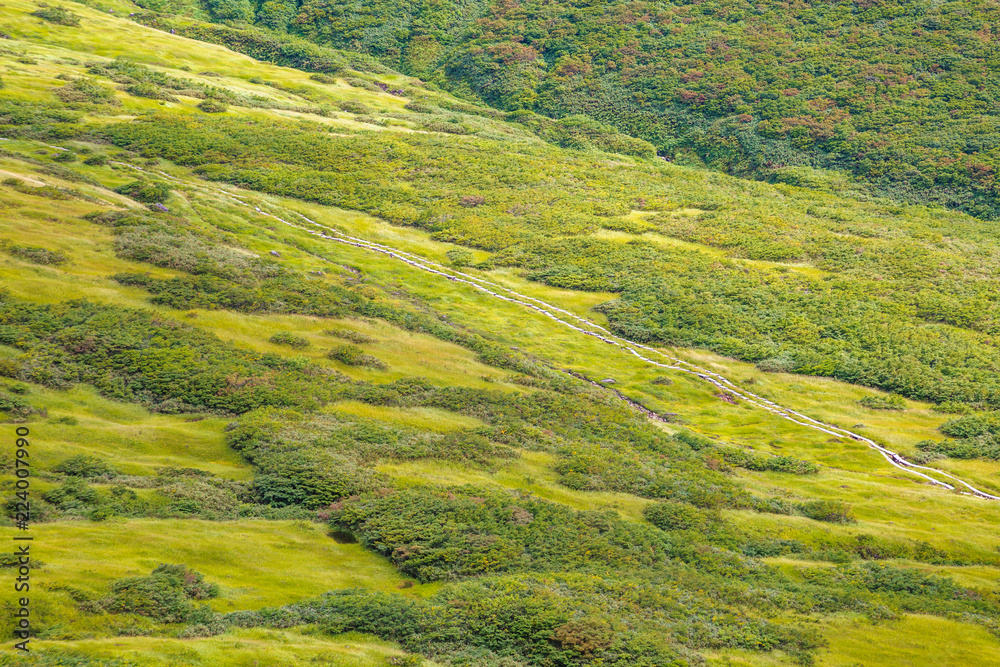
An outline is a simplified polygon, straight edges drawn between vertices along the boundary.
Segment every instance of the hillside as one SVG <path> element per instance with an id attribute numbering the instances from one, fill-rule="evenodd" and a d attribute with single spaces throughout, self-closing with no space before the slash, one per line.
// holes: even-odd
<path id="1" fill-rule="evenodd" d="M 193 12 L 218 21 L 254 23 L 324 44 L 369 53 L 390 66 L 517 114 L 522 123 L 534 113 L 559 119 L 581 113 L 652 143 L 661 155 L 774 182 L 799 182 L 793 167 L 829 168 L 852 174 L 864 190 L 906 202 L 935 203 L 994 220 L 1000 216 L 997 171 L 1000 166 L 1000 91 L 995 73 L 1000 66 L 997 6 L 990 2 L 897 2 L 747 3 L 728 1 L 661 3 L 631 0 L 612 2 L 515 2 L 506 0 L 467 2 L 284 0 L 207 0 L 191 5 L 148 0 L 142 6 Z"/>
<path id="2" fill-rule="evenodd" d="M 201 8 L 160 6 L 189 16 L 146 13 L 126 2 L 48 6 L 13 0 L 0 8 L 0 282 L 0 413 L 11 444 L 18 426 L 30 430 L 31 654 L 15 654 L 12 615 L 4 615 L 2 664 L 53 665 L 793 665 L 990 664 L 1000 640 L 1000 493 L 997 224 L 961 212 L 869 198 L 836 172 L 798 169 L 799 185 L 748 181 L 656 159 L 646 143 L 598 122 L 512 118 L 390 69 L 406 64 L 248 28 L 209 24 Z M 15 449 L 4 450 L 5 536 L 19 536 Z"/>

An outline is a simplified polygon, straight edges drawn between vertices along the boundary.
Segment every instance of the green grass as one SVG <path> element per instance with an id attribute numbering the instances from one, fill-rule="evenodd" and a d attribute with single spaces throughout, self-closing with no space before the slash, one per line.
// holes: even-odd
<path id="1" fill-rule="evenodd" d="M 60 391 L 34 386 L 26 397 L 36 408 L 48 410 L 48 418 L 31 424 L 34 461 L 41 468 L 50 468 L 71 455 L 88 454 L 105 459 L 121 473 L 135 475 L 153 475 L 158 467 L 190 467 L 202 469 L 224 478 L 245 479 L 252 475 L 251 468 L 226 444 L 222 431 L 229 419 L 194 415 L 169 415 L 153 414 L 137 405 L 117 402 L 102 397 L 91 387 L 80 385 L 66 391 Z M 77 423 L 72 425 L 54 421 L 66 417 L 75 419 Z M 10 381 L 3 381 L 2 386 L 10 386 Z"/>
<path id="2" fill-rule="evenodd" d="M 874 624 L 866 618 L 853 615 L 842 615 L 817 623 L 829 645 L 816 653 L 816 667 L 920 667 L 927 665 L 946 667 L 969 667 L 975 665 L 989 665 L 995 662 L 996 640 L 983 629 L 940 618 L 917 615 L 906 615 L 900 620 Z M 790 666 L 796 664 L 793 660 L 780 654 L 761 654 L 748 651 L 709 652 L 709 664 L 713 667 L 769 667 Z"/>
<path id="3" fill-rule="evenodd" d="M 39 650 L 65 650 L 89 656 L 108 658 L 128 656 L 136 667 L 172 667 L 183 665 L 214 667 L 227 667 L 294 666 L 304 664 L 314 664 L 332 667 L 366 667 L 371 665 L 388 664 L 388 659 L 401 657 L 407 654 L 390 644 L 365 635 L 350 634 L 331 638 L 311 635 L 296 629 L 281 630 L 254 629 L 237 631 L 216 637 L 191 640 L 185 640 L 155 637 L 117 637 L 109 639 L 89 639 L 74 641 L 38 641 Z M 434 662 L 423 661 L 423 665 L 430 667 Z"/>

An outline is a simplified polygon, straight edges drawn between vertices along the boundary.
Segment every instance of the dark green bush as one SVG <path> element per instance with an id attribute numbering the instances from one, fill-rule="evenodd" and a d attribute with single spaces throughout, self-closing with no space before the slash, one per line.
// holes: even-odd
<path id="1" fill-rule="evenodd" d="M 328 72 L 326 73 L 314 73 L 308 78 L 323 84 L 334 85 L 338 83 L 338 79 L 333 75 L 337 72 Z"/>
<path id="2" fill-rule="evenodd" d="M 359 101 L 349 100 L 343 100 L 335 103 L 338 108 L 343 111 L 357 115 L 368 115 L 375 113 L 375 109 Z"/>
<path id="3" fill-rule="evenodd" d="M 18 257 L 35 264 L 48 265 L 60 265 L 64 264 L 68 261 L 68 257 L 63 252 L 50 250 L 36 246 L 4 245 L 0 245 L 5 251 L 14 256 Z"/>
<path id="4" fill-rule="evenodd" d="M 77 27 L 80 25 L 80 18 L 63 6 L 48 6 L 44 7 L 40 7 L 30 15 L 37 17 L 54 24 L 66 26 Z"/>
<path id="5" fill-rule="evenodd" d="M 838 523 L 852 523 L 857 521 L 851 512 L 849 505 L 841 501 L 825 500 L 815 500 L 797 504 L 797 508 L 800 513 L 809 518 L 819 521 Z"/>
<path id="6" fill-rule="evenodd" d="M 159 181 L 154 182 L 144 181 L 132 181 L 134 182 L 118 187 L 115 191 L 147 204 L 163 203 L 170 197 L 170 189 L 167 184 Z"/>
<path id="7" fill-rule="evenodd" d="M 277 344 L 283 345 L 297 349 L 302 349 L 309 346 L 309 341 L 305 338 L 286 332 L 279 332 L 269 337 L 269 342 Z"/>
<path id="8" fill-rule="evenodd" d="M 228 111 L 228 105 L 223 101 L 212 98 L 204 100 L 197 105 L 198 109 L 206 113 L 222 113 Z"/>
<path id="9" fill-rule="evenodd" d="M 69 457 L 52 468 L 53 471 L 72 477 L 91 478 L 116 475 L 117 471 L 112 466 L 102 459 L 92 455 L 82 454 Z"/>
<path id="10" fill-rule="evenodd" d="M 864 407 L 875 410 L 893 410 L 900 411 L 905 409 L 906 405 L 902 398 L 895 396 L 882 396 L 875 395 L 863 397 L 857 402 Z"/>
<path id="11" fill-rule="evenodd" d="M 344 345 L 329 351 L 327 355 L 330 359 L 335 360 L 350 366 L 360 366 L 383 370 L 387 368 L 386 364 L 374 356 L 366 353 L 359 347 L 352 345 Z"/>
<path id="12" fill-rule="evenodd" d="M 64 512 L 75 513 L 89 510 L 100 503 L 100 497 L 97 491 L 90 487 L 80 478 L 70 478 L 60 486 L 44 493 L 42 497 L 46 502 Z"/>
<path id="13" fill-rule="evenodd" d="M 655 504 L 649 505 L 644 509 L 644 515 L 649 522 L 660 529 L 668 531 L 675 530 L 704 530 L 714 519 L 712 515 L 691 505 L 675 501 L 667 500 Z"/>
<path id="14" fill-rule="evenodd" d="M 192 600 L 202 600 L 217 597 L 219 593 L 218 586 L 204 581 L 204 576 L 181 565 L 159 565 L 148 577 L 128 577 L 111 583 L 110 594 L 99 602 L 99 607 L 110 613 L 132 613 L 151 618 L 159 622 L 167 623 L 190 622 L 204 619 L 206 612 L 205 608 L 200 609 L 191 603 Z"/>
<path id="15" fill-rule="evenodd" d="M 337 328 L 335 329 L 328 329 L 324 330 L 324 334 L 347 340 L 356 344 L 367 344 L 375 342 L 375 339 L 365 334 L 348 329 Z"/>
<path id="16" fill-rule="evenodd" d="M 94 81 L 83 78 L 78 78 L 70 81 L 61 87 L 51 90 L 63 102 L 69 104 L 104 104 L 117 106 L 121 104 L 115 96 L 113 90 Z"/>

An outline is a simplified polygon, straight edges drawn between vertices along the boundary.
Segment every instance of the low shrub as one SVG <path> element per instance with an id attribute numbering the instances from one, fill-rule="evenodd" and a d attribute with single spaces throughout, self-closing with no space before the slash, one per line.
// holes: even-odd
<path id="1" fill-rule="evenodd" d="M 290 347 L 297 349 L 302 349 L 308 347 L 310 344 L 308 340 L 300 336 L 295 335 L 288 332 L 279 332 L 269 337 L 269 342 Z"/>
<path id="2" fill-rule="evenodd" d="M 68 257 L 63 252 L 50 250 L 38 246 L 0 245 L 0 247 L 10 254 L 35 264 L 46 265 L 59 265 L 64 264 L 68 261 Z"/>
<path id="3" fill-rule="evenodd" d="M 327 72 L 325 73 L 316 73 L 312 74 L 309 78 L 320 83 L 329 85 L 333 85 L 338 83 L 337 77 L 333 76 L 334 72 Z"/>
<path id="4" fill-rule="evenodd" d="M 386 364 L 375 356 L 366 353 L 359 347 L 352 345 L 344 345 L 329 351 L 327 355 L 331 360 L 335 360 L 350 366 L 366 367 L 376 369 L 383 370 L 387 368 Z"/>
<path id="5" fill-rule="evenodd" d="M 874 395 L 863 397 L 857 401 L 860 405 L 866 408 L 876 410 L 886 410 L 901 411 L 906 408 L 906 404 L 902 398 L 894 395 L 890 396 L 884 396 Z"/>
<path id="6" fill-rule="evenodd" d="M 73 27 L 79 27 L 81 18 L 64 7 L 60 6 L 48 6 L 46 7 L 40 7 L 30 15 L 37 17 L 54 24 Z"/>
<path id="7" fill-rule="evenodd" d="M 158 181 L 154 182 L 146 181 L 134 181 L 119 187 L 115 191 L 121 194 L 124 194 L 140 202 L 150 204 L 163 203 L 169 198 L 170 192 L 170 188 L 164 183 Z"/>
<path id="8" fill-rule="evenodd" d="M 452 266 L 459 267 L 469 266 L 474 262 L 474 256 L 470 251 L 463 249 L 451 249 L 447 251 L 447 256 Z"/>
<path id="9" fill-rule="evenodd" d="M 681 530 L 702 530 L 715 520 L 714 516 L 710 513 L 685 503 L 670 500 L 666 500 L 649 506 L 644 509 L 644 515 L 647 520 L 656 527 L 666 531 Z"/>
<path id="10" fill-rule="evenodd" d="M 211 619 L 212 615 L 207 607 L 197 607 L 191 602 L 219 597 L 218 585 L 206 582 L 203 575 L 184 566 L 163 564 L 159 566 L 147 577 L 130 577 L 117 580 L 111 584 L 110 594 L 97 603 L 97 608 L 110 613 L 131 613 L 145 616 L 164 623 L 195 622 Z M 87 607 L 93 609 L 94 605 Z"/>
<path id="11" fill-rule="evenodd" d="M 197 105 L 197 108 L 203 112 L 208 113 L 222 113 L 228 111 L 228 105 L 223 101 L 213 98 L 209 98 L 204 100 Z"/>
<path id="12" fill-rule="evenodd" d="M 80 454 L 69 457 L 52 468 L 54 472 L 60 473 L 71 477 L 88 478 L 111 476 L 117 473 L 115 468 L 102 459 L 92 455 Z"/>
<path id="13" fill-rule="evenodd" d="M 819 521 L 838 523 L 852 523 L 857 520 L 850 511 L 850 506 L 844 502 L 831 500 L 815 500 L 798 504 L 797 508 L 801 514 L 809 518 Z"/>
<path id="14" fill-rule="evenodd" d="M 335 102 L 335 104 L 340 110 L 357 115 L 369 115 L 375 113 L 375 109 L 359 101 L 349 100 Z"/>
<path id="15" fill-rule="evenodd" d="M 366 344 L 375 342 L 375 339 L 362 333 L 347 329 L 335 328 L 324 330 L 324 334 L 347 340 L 356 344 Z"/>

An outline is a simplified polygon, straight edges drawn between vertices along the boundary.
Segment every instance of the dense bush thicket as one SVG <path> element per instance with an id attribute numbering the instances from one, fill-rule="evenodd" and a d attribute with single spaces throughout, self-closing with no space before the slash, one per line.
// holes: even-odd
<path id="1" fill-rule="evenodd" d="M 951 439 L 938 442 L 928 440 L 917 444 L 918 449 L 928 454 L 965 459 L 981 458 L 1000 460 L 1000 412 L 991 412 L 966 415 L 949 421 L 942 425 L 939 430 Z"/>
<path id="2" fill-rule="evenodd" d="M 523 570 L 568 570 L 601 564 L 616 568 L 632 568 L 664 562 L 672 553 L 667 537 L 658 531 L 624 522 L 613 513 L 580 513 L 562 506 L 528 497 L 517 498 L 505 492 L 491 492 L 482 488 L 445 489 L 437 490 L 422 488 L 341 501 L 331 507 L 331 523 L 355 534 L 364 545 L 390 558 L 401 571 L 422 581 L 430 581 L 466 575 Z"/>
<path id="3" fill-rule="evenodd" d="M 996 6 L 984 0 L 953 6 L 914 1 L 860 6 L 843 0 L 791 9 L 777 0 L 750 6 L 726 0 L 660 6 L 641 0 L 607 2 L 531 1 L 514 5 L 498 0 L 480 3 L 381 0 L 361 4 L 339 0 L 290 0 L 286 3 L 256 2 L 246 18 L 321 44 L 364 51 L 407 73 L 430 79 L 457 92 L 475 95 L 501 110 L 531 110 L 557 119 L 583 114 L 653 144 L 662 156 L 693 151 L 710 165 L 740 174 L 779 179 L 783 166 L 827 166 L 852 172 L 876 191 L 907 201 L 939 202 L 985 218 L 1000 218 L 1000 113 L 1000 87 L 994 74 L 1000 65 L 991 33 L 982 28 L 1000 21 Z"/>

